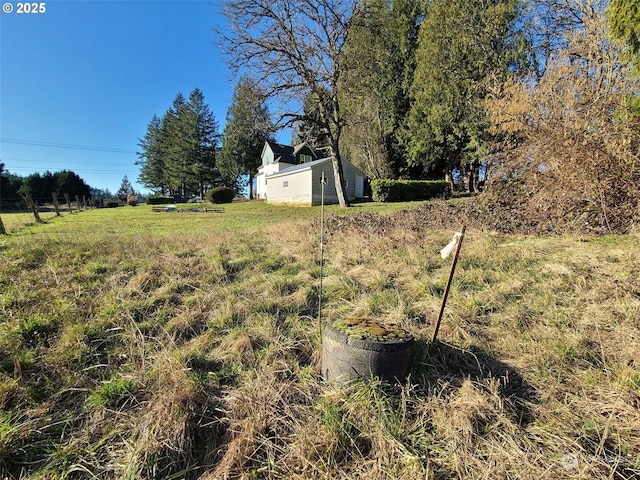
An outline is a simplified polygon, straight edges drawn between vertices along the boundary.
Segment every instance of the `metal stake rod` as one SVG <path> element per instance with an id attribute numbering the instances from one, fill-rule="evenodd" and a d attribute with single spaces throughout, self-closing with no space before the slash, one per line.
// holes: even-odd
<path id="1" fill-rule="evenodd" d="M 434 344 L 437 340 L 437 336 L 443 315 L 447 299 L 452 281 L 457 262 L 465 232 L 467 226 L 463 226 L 460 233 L 452 263 L 448 279 L 443 296 L 441 305 L 438 317 L 434 331 L 432 341 Z"/>
<path id="2" fill-rule="evenodd" d="M 321 174 L 320 184 L 321 182 L 321 221 L 320 244 L 320 281 L 318 299 L 318 327 L 320 336 L 322 336 L 322 308 L 323 286 L 323 275 L 324 253 L 324 199 L 325 187 L 327 183 L 327 179 L 324 170 Z"/>

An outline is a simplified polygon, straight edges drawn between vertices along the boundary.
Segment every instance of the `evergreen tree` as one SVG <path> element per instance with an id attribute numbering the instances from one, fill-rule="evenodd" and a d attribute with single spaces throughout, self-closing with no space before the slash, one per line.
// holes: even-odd
<path id="1" fill-rule="evenodd" d="M 63 170 L 54 174 L 56 189 L 55 191 L 61 194 L 68 193 L 72 199 L 77 195 L 80 198 L 90 196 L 91 188 L 82 178 L 72 171 L 67 170 Z M 48 197 L 50 198 L 52 192 L 48 192 Z"/>
<path id="2" fill-rule="evenodd" d="M 77 195 L 81 198 L 90 196 L 91 189 L 82 178 L 72 171 L 64 170 L 63 171 L 52 173 L 48 171 L 43 174 L 35 173 L 25 177 L 17 193 L 20 195 L 30 194 L 34 200 L 44 200 L 49 201 L 53 192 L 56 192 L 61 195 L 67 193 L 73 198 Z"/>
<path id="3" fill-rule="evenodd" d="M 127 176 L 125 175 L 122 180 L 121 184 L 116 194 L 116 195 L 121 201 L 126 202 L 129 195 L 134 194 L 134 190 Z"/>
<path id="4" fill-rule="evenodd" d="M 220 183 L 220 176 L 216 166 L 216 155 L 220 147 L 219 125 L 210 109 L 204 101 L 204 94 L 196 87 L 190 95 L 185 118 L 187 150 L 187 157 L 189 161 L 188 171 L 192 174 L 192 180 L 201 198 L 203 198 L 207 190 L 215 184 Z"/>
<path id="5" fill-rule="evenodd" d="M 422 164 L 431 177 L 441 178 L 456 169 L 462 169 L 468 173 L 468 190 L 475 190 L 475 180 L 480 162 L 488 152 L 489 140 L 488 129 L 490 125 L 483 106 L 491 81 L 500 82 L 520 58 L 522 44 L 514 34 L 513 25 L 518 13 L 519 0 L 495 0 L 483 2 L 461 2 L 457 0 L 433 0 L 419 31 L 419 43 L 416 55 L 416 69 L 411 90 L 413 101 L 404 135 L 411 163 Z"/>
<path id="6" fill-rule="evenodd" d="M 5 169 L 5 164 L 0 162 L 0 201 L 8 199 L 16 199 L 20 196 L 18 192 L 23 183 L 23 177 L 12 174 Z"/>
<path id="7" fill-rule="evenodd" d="M 214 162 L 219 145 L 218 123 L 206 104 L 202 92 L 196 88 L 191 92 L 188 103 L 181 93 L 177 94 L 172 105 L 161 119 L 155 115 L 148 125 L 146 135 L 138 141 L 142 151 L 137 152 L 138 158 L 137 164 L 141 167 L 140 180 L 146 187 L 158 190 L 163 193 L 187 195 L 198 194 L 202 196 L 209 187 L 221 181 Z"/>
<path id="8" fill-rule="evenodd" d="M 407 168 L 405 149 L 399 141 L 401 129 L 409 109 L 409 91 L 413 76 L 419 24 L 424 15 L 424 8 L 416 0 L 361 0 L 345 46 L 345 60 L 347 67 L 342 77 L 343 88 L 341 102 L 346 118 L 344 147 L 351 159 L 355 163 L 372 178 L 381 178 L 407 176 L 411 174 Z"/>
<path id="9" fill-rule="evenodd" d="M 177 194 L 186 195 L 188 187 L 188 179 L 190 178 L 189 165 L 189 155 L 188 128 L 186 124 L 186 120 L 188 109 L 184 96 L 179 92 L 175 98 L 171 107 L 165 114 L 162 119 L 162 133 L 161 140 L 163 147 L 165 157 L 164 170 L 164 174 L 167 181 L 170 193 Z"/>
<path id="10" fill-rule="evenodd" d="M 45 186 L 43 184 L 42 174 L 36 172 L 25 177 L 20 187 L 17 192 L 19 196 L 23 197 L 27 194 L 31 195 L 36 201 L 39 199 L 44 197 L 48 193 L 41 187 Z"/>
<path id="11" fill-rule="evenodd" d="M 253 199 L 253 177 L 261 163 L 261 153 L 266 141 L 270 139 L 273 127 L 264 98 L 264 94 L 259 88 L 256 82 L 247 75 L 243 75 L 238 82 L 233 93 L 232 102 L 227 112 L 225 128 L 223 134 L 223 143 L 218 159 L 218 167 L 223 178 L 232 185 L 237 185 L 241 176 L 248 175 L 249 197 Z"/>
<path id="12" fill-rule="evenodd" d="M 91 197 L 95 200 L 99 200 L 107 198 L 111 198 L 114 196 L 109 189 L 108 189 L 91 188 L 90 193 Z"/>
<path id="13" fill-rule="evenodd" d="M 56 180 L 53 173 L 47 170 L 43 175 L 37 172 L 29 175 L 25 177 L 20 188 L 19 188 L 18 193 L 21 197 L 29 193 L 35 201 L 43 200 L 51 198 L 52 192 L 58 191 Z"/>
<path id="14" fill-rule="evenodd" d="M 611 0 L 607 12 L 610 27 L 612 36 L 626 46 L 629 57 L 636 69 L 636 73 L 640 74 L 640 5 L 637 0 Z"/>
<path id="15" fill-rule="evenodd" d="M 158 190 L 163 194 L 168 193 L 168 182 L 166 178 L 165 165 L 166 156 L 165 151 L 166 146 L 165 133 L 163 127 L 163 121 L 155 114 L 147 126 L 147 131 L 142 139 L 140 139 L 138 144 L 141 150 L 137 153 L 138 159 L 135 164 L 141 167 L 138 181 L 148 188 Z"/>

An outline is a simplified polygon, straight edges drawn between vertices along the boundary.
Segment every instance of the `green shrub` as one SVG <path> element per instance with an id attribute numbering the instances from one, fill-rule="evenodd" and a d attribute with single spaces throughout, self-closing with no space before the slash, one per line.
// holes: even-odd
<path id="1" fill-rule="evenodd" d="M 236 195 L 234 190 L 226 187 L 215 187 L 207 192 L 205 196 L 207 201 L 211 203 L 217 204 L 224 203 L 231 203 Z"/>
<path id="2" fill-rule="evenodd" d="M 104 203 L 104 207 L 107 208 L 115 208 L 119 206 L 119 202 L 114 200 L 105 200 Z"/>
<path id="3" fill-rule="evenodd" d="M 154 205 L 169 204 L 174 203 L 174 198 L 170 196 L 151 196 L 147 198 L 147 204 Z"/>
<path id="4" fill-rule="evenodd" d="M 406 180 L 396 180 L 378 179 L 371 182 L 372 196 L 373 200 L 379 202 L 389 202 L 406 201 L 425 200 L 444 196 L 449 193 L 449 183 L 444 181 Z"/>

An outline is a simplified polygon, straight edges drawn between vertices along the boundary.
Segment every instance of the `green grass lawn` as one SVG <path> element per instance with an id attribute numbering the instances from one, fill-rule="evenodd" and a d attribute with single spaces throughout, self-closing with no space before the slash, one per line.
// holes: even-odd
<path id="1" fill-rule="evenodd" d="M 224 214 L 194 212 L 185 213 L 167 212 L 152 212 L 152 206 L 146 205 L 105 209 L 87 210 L 70 214 L 65 210 L 60 217 L 56 217 L 54 212 L 39 213 L 40 217 L 51 229 L 62 232 L 75 229 L 78 224 L 84 226 L 88 223 L 96 222 L 102 224 L 103 228 L 125 233 L 129 228 L 137 229 L 142 228 L 157 232 L 170 232 L 188 227 L 189 231 L 206 231 L 211 228 L 217 228 L 227 231 L 243 231 L 247 229 L 254 229 L 285 222 L 305 221 L 314 218 L 320 218 L 322 207 L 291 207 L 270 205 L 265 202 L 253 201 L 221 205 L 225 210 Z M 385 204 L 372 202 L 355 204 L 351 209 L 344 210 L 335 205 L 325 205 L 325 212 L 327 216 L 334 214 L 339 215 L 363 211 L 379 213 L 389 213 L 421 202 Z M 1 217 L 8 233 L 23 234 L 30 231 L 27 227 L 32 227 L 36 224 L 32 213 L 2 213 Z M 178 208 L 185 211 L 200 206 L 191 204 L 179 204 Z"/>
<path id="2" fill-rule="evenodd" d="M 468 230 L 437 344 L 429 345 L 450 265 L 438 253 L 454 232 L 417 226 L 419 204 L 361 204 L 349 209 L 326 207 L 327 228 L 324 273 L 323 323 L 350 317 L 378 319 L 405 328 L 418 341 L 408 382 L 392 386 L 375 381 L 343 387 L 325 384 L 320 377 L 322 342 L 318 327 L 320 207 L 292 208 L 249 202 L 225 205 L 225 213 L 152 212 L 151 206 L 90 210 L 32 223 L 28 216 L 1 215 L 9 234 L 0 239 L 0 478 L 56 479 L 255 478 L 461 478 L 638 478 L 640 470 L 640 323 L 640 245 L 637 236 L 523 236 Z M 395 221 L 377 222 L 381 215 Z"/>

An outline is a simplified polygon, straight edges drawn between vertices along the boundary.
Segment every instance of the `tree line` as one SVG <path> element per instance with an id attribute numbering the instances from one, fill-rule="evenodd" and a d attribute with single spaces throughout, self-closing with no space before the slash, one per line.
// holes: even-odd
<path id="1" fill-rule="evenodd" d="M 233 74 L 243 72 L 227 115 L 224 134 L 203 145 L 213 175 L 209 181 L 231 184 L 256 171 L 263 143 L 277 128 L 292 127 L 296 141 L 305 141 L 333 158 L 337 190 L 340 196 L 342 158 L 347 158 L 371 178 L 422 179 L 448 179 L 455 188 L 477 193 L 486 178 L 501 198 L 527 199 L 536 194 L 538 204 L 526 207 L 559 217 L 586 209 L 598 213 L 599 221 L 615 225 L 618 212 L 606 206 L 623 203 L 630 212 L 636 205 L 630 185 L 638 184 L 640 22 L 634 0 L 487 0 L 468 2 L 457 0 L 284 0 L 274 3 L 267 0 L 227 0 L 221 5 L 228 22 L 216 32 Z M 185 131 L 172 125 L 182 109 L 180 101 L 161 119 L 155 117 L 148 130 L 158 133 L 141 141 L 143 173 L 150 180 L 157 151 L 168 165 L 155 180 L 154 188 L 176 190 L 185 184 L 179 176 L 192 171 L 199 157 L 160 140 L 167 137 L 180 146 Z M 267 112 L 266 101 L 276 99 L 277 111 Z"/>
<path id="2" fill-rule="evenodd" d="M 252 195 L 252 179 L 260 164 L 260 155 L 265 141 L 273 137 L 274 128 L 265 103 L 265 99 L 255 82 L 244 75 L 237 84 L 226 118 L 226 125 L 222 134 L 219 133 L 219 124 L 205 102 L 203 93 L 197 87 L 192 91 L 187 102 L 181 93 L 177 94 L 172 105 L 162 117 L 154 116 L 148 124 L 146 134 L 139 142 L 138 161 L 141 171 L 139 179 L 145 186 L 163 195 L 199 196 L 204 199 L 206 191 L 217 186 L 226 186 L 238 191 L 248 186 Z"/>
<path id="3" fill-rule="evenodd" d="M 79 197 L 90 197 L 92 189 L 84 180 L 73 171 L 65 170 L 53 173 L 48 171 L 43 174 L 37 173 L 31 174 L 25 177 L 19 176 L 6 171 L 4 164 L 0 162 L 0 192 L 3 199 L 22 199 L 27 193 L 35 200 L 42 200 L 51 201 L 53 192 L 62 195 L 66 193 L 72 198 Z"/>
<path id="4" fill-rule="evenodd" d="M 223 10 L 229 22 L 218 34 L 233 71 L 249 70 L 267 96 L 275 96 L 286 103 L 277 123 L 294 127 L 297 138 L 307 142 L 333 158 L 336 187 L 342 205 L 349 204 L 342 191 L 342 159 L 347 158 L 371 178 L 454 179 L 454 173 L 467 177 L 466 188 L 476 189 L 481 165 L 490 150 L 490 122 L 483 106 L 491 89 L 509 75 L 524 70 L 527 59 L 526 43 L 517 27 L 521 4 L 518 0 L 467 2 L 456 0 L 417 1 L 413 0 L 317 0 L 305 2 L 287 0 L 274 4 L 265 0 L 224 1 Z"/>
<path id="5" fill-rule="evenodd" d="M 155 114 L 148 125 L 146 135 L 140 140 L 137 164 L 141 167 L 139 182 L 163 195 L 176 194 L 188 196 L 197 195 L 204 197 L 205 192 L 212 186 L 223 182 L 216 164 L 216 158 L 220 145 L 219 125 L 213 114 L 204 100 L 204 94 L 196 87 L 190 94 L 188 100 L 179 92 L 175 98 L 172 105 L 161 118 Z"/>
<path id="6" fill-rule="evenodd" d="M 229 56 L 232 70 L 248 69 L 236 85 L 223 136 L 217 133 L 217 123 L 212 115 L 200 115 L 203 94 L 196 88 L 186 103 L 180 93 L 162 119 L 154 115 L 139 146 L 140 182 L 162 193 L 203 194 L 196 170 L 206 165 L 208 187 L 220 184 L 238 187 L 243 177 L 248 177 L 249 188 L 259 165 L 262 147 L 278 128 L 293 127 L 295 141 L 304 141 L 334 159 L 335 178 L 341 179 L 341 157 L 348 158 L 371 178 L 450 179 L 454 171 L 469 172 L 469 188 L 474 189 L 481 162 L 488 151 L 487 116 L 482 106 L 490 86 L 487 80 L 502 81 L 510 70 L 518 70 L 525 59 L 524 42 L 513 30 L 520 3 L 516 0 L 484 2 L 388 0 L 316 0 L 308 2 L 283 1 L 274 6 L 271 1 L 225 1 L 224 12 L 232 27 L 219 32 L 223 49 Z M 267 99 L 282 99 L 286 110 L 271 115 L 266 106 Z M 210 132 L 209 136 L 198 134 L 203 130 Z"/>

